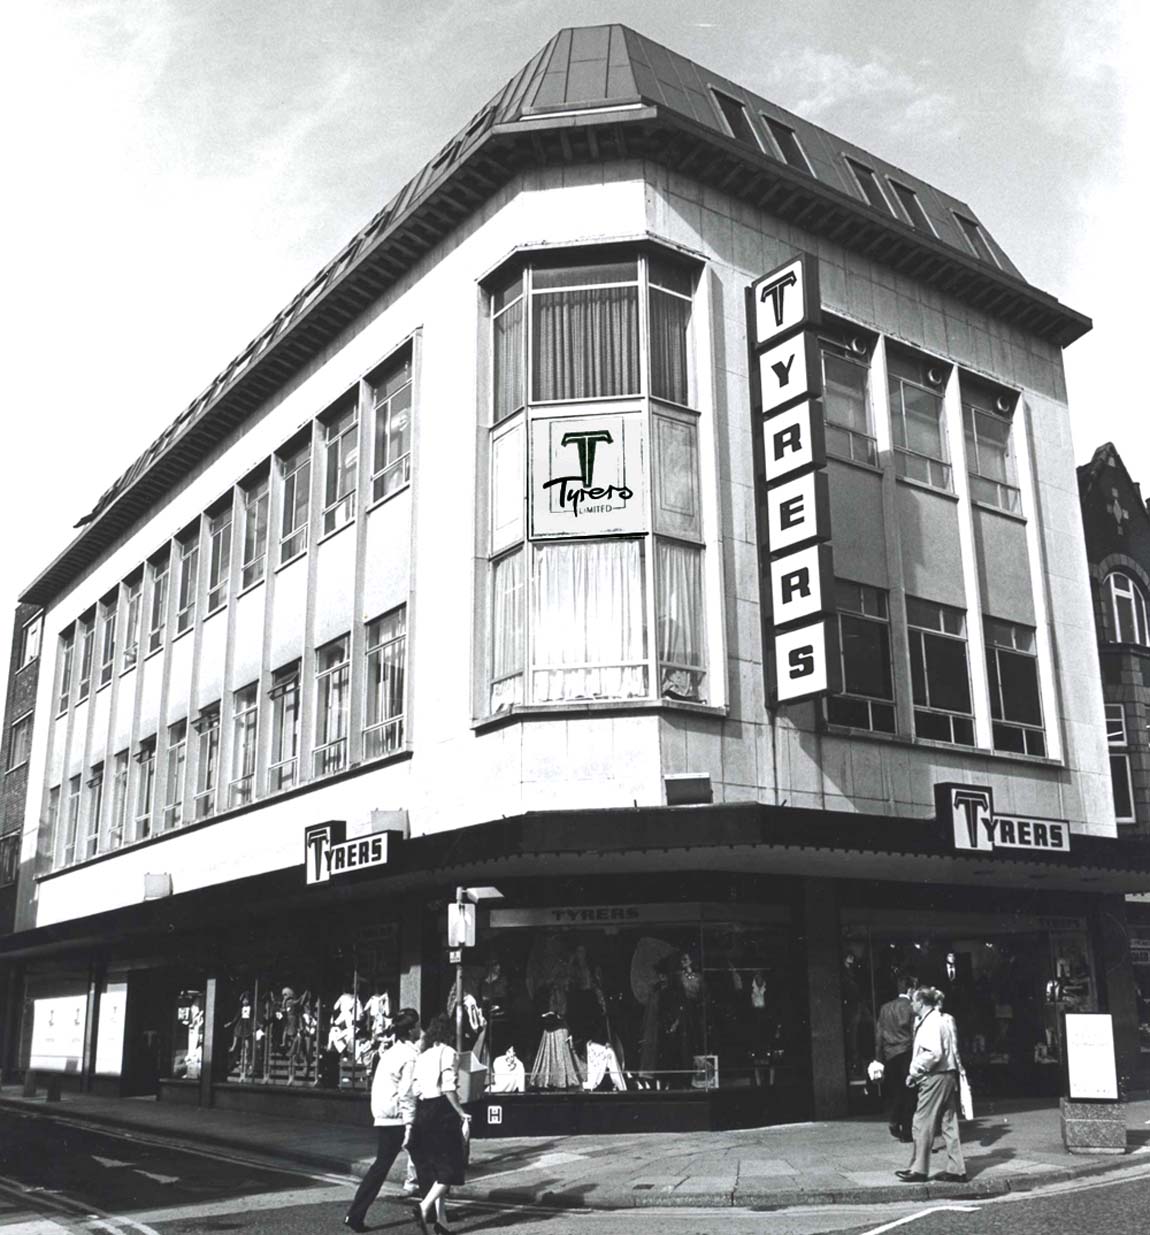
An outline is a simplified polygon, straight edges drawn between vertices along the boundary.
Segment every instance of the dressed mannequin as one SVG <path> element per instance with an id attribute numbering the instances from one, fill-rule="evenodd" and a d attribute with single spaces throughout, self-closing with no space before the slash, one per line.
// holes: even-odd
<path id="1" fill-rule="evenodd" d="M 300 1024 L 299 1039 L 304 1066 L 304 1079 L 311 1077 L 310 1083 L 315 1087 L 319 1082 L 317 1052 L 318 1026 L 318 1000 L 308 990 L 300 999 Z"/>
<path id="2" fill-rule="evenodd" d="M 553 986 L 549 995 L 549 1010 L 541 1017 L 543 1031 L 530 1077 L 530 1086 L 535 1089 L 568 1089 L 581 1087 L 584 1077 L 578 1058 L 575 1054 L 566 1020 L 566 993 L 563 987 Z"/>
<path id="3" fill-rule="evenodd" d="M 224 1027 L 231 1029 L 233 1034 L 229 1052 L 233 1067 L 238 1065 L 239 1081 L 251 1079 L 253 1064 L 253 1044 L 255 1029 L 254 1007 L 249 992 L 243 991 L 240 996 L 236 1014 Z"/>
<path id="4" fill-rule="evenodd" d="M 188 1079 L 199 1078 L 201 1068 L 204 1019 L 204 1013 L 199 997 L 194 997 L 189 1011 L 187 1025 L 187 1045 L 185 1057 L 185 1074 Z"/>
<path id="5" fill-rule="evenodd" d="M 333 1004 L 333 1012 L 326 1050 L 334 1051 L 341 1056 L 348 1052 L 357 1036 L 357 1026 L 363 1015 L 363 1005 L 349 985 Z"/>
<path id="6" fill-rule="evenodd" d="M 283 987 L 281 994 L 281 1000 L 276 1010 L 276 1018 L 279 1029 L 281 1048 L 287 1059 L 287 1082 L 290 1086 L 295 1083 L 297 1071 L 302 1068 L 306 1079 L 307 1069 L 307 1059 L 302 1024 L 302 1007 L 310 997 L 308 992 L 298 999 L 291 987 Z"/>
<path id="7" fill-rule="evenodd" d="M 526 1079 L 524 1065 L 518 1058 L 514 1046 L 509 1046 L 504 1054 L 493 1061 L 492 1068 L 492 1080 L 489 1092 L 494 1093 L 524 1092 Z"/>

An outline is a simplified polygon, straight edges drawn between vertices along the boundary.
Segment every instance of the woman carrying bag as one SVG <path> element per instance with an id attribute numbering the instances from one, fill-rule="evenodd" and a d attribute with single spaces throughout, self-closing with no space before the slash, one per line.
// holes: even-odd
<path id="1" fill-rule="evenodd" d="M 452 1235 L 446 1225 L 446 1198 L 452 1186 L 464 1184 L 470 1118 L 458 1100 L 458 1057 L 450 1043 L 454 1036 L 454 1026 L 446 1015 L 440 1014 L 432 1019 L 424 1034 L 424 1049 L 415 1066 L 414 1086 L 417 1102 L 409 1149 L 416 1168 L 423 1199 L 415 1204 L 413 1216 L 423 1235 L 428 1235 L 430 1219 L 435 1235 Z"/>

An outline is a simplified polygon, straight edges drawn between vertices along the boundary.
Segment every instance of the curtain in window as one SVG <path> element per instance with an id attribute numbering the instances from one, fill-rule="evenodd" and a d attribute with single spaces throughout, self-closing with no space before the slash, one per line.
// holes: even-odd
<path id="1" fill-rule="evenodd" d="M 495 563 L 493 569 L 492 587 L 493 595 L 491 711 L 495 713 L 523 701 L 523 573 L 524 553 L 520 551 Z"/>
<path id="2" fill-rule="evenodd" d="M 534 397 L 540 400 L 561 400 L 628 395 L 639 393 L 639 339 L 637 290 L 636 286 L 593 288 L 534 295 L 533 347 Z"/>
<path id="3" fill-rule="evenodd" d="M 651 288 L 649 301 L 651 389 L 654 396 L 684 405 L 688 404 L 688 332 L 692 302 Z"/>
<path id="4" fill-rule="evenodd" d="M 704 674 L 702 551 L 697 547 L 659 540 L 656 547 L 658 642 L 660 694 L 676 698 L 702 701 Z"/>
<path id="5" fill-rule="evenodd" d="M 532 689 L 534 702 L 542 702 L 586 698 L 633 698 L 648 694 L 642 546 L 638 541 L 601 541 L 543 545 L 535 549 L 532 607 L 533 656 Z"/>
<path id="6" fill-rule="evenodd" d="M 499 422 L 524 405 L 525 380 L 524 304 L 522 299 L 495 318 L 493 325 L 494 341 L 494 421 Z"/>

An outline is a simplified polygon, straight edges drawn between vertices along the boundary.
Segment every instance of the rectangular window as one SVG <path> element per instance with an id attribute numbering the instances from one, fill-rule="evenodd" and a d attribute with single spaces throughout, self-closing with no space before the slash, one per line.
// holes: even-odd
<path id="1" fill-rule="evenodd" d="M 279 564 L 283 564 L 304 552 L 307 548 L 310 501 L 311 470 L 310 465 L 310 441 L 291 455 L 280 459 L 279 464 L 283 487 L 283 502 L 280 526 Z"/>
<path id="2" fill-rule="evenodd" d="M 151 835 L 156 772 L 156 740 L 154 736 L 141 742 L 136 755 L 136 790 L 134 808 L 135 838 L 140 841 Z"/>
<path id="3" fill-rule="evenodd" d="M 707 701 L 703 594 L 703 551 L 700 547 L 658 538 L 656 542 L 656 602 L 659 690 L 662 697 L 699 702 Z"/>
<path id="4" fill-rule="evenodd" d="M 190 628 L 195 619 L 199 581 L 199 525 L 195 529 L 185 534 L 177 543 L 177 608 L 176 631 L 178 635 Z"/>
<path id="5" fill-rule="evenodd" d="M 975 256 L 995 266 L 1001 265 L 996 256 L 979 224 L 974 220 L 955 213 L 955 217 L 959 225 L 965 240 Z"/>
<path id="6" fill-rule="evenodd" d="M 104 847 L 108 851 L 117 849 L 123 845 L 126 833 L 130 762 L 129 750 L 122 750 L 114 756 L 111 809 Z"/>
<path id="7" fill-rule="evenodd" d="M 169 727 L 168 738 L 163 817 L 163 830 L 177 827 L 183 820 L 183 811 L 187 757 L 187 721 L 179 721 Z"/>
<path id="8" fill-rule="evenodd" d="M 891 349 L 888 353 L 888 379 L 896 469 L 899 475 L 948 491 L 952 488 L 944 422 L 943 395 L 946 375 L 943 366 L 903 354 Z"/>
<path id="9" fill-rule="evenodd" d="M 253 683 L 233 693 L 232 762 L 231 766 L 230 805 L 236 807 L 250 803 L 254 798 L 258 727 L 258 683 Z"/>
<path id="10" fill-rule="evenodd" d="M 60 865 L 63 843 L 63 822 L 61 812 L 61 786 L 57 785 L 49 788 L 44 822 L 47 836 L 47 861 L 49 866 L 54 868 Z"/>
<path id="11" fill-rule="evenodd" d="M 930 235 L 934 235 L 934 229 L 921 205 L 917 193 L 911 188 L 892 179 L 890 183 L 899 202 L 908 220 L 913 227 Z"/>
<path id="12" fill-rule="evenodd" d="M 163 647 L 165 634 L 168 608 L 169 556 L 167 553 L 161 558 L 154 561 L 150 564 L 151 585 L 149 611 L 148 653 L 152 653 Z"/>
<path id="13" fill-rule="evenodd" d="M 400 363 L 393 365 L 370 381 L 374 426 L 372 474 L 372 500 L 377 501 L 410 483 L 413 403 L 412 364 L 409 353 Z"/>
<path id="14" fill-rule="evenodd" d="M 827 718 L 830 723 L 891 734 L 896 731 L 888 603 L 886 591 L 844 580 L 836 580 L 835 585 L 842 692 L 827 699 Z"/>
<path id="15" fill-rule="evenodd" d="M 406 608 L 402 607 L 367 625 L 366 651 L 367 661 L 366 704 L 364 739 L 364 759 L 375 758 L 390 754 L 402 748 L 404 740 L 406 666 Z"/>
<path id="16" fill-rule="evenodd" d="M 745 105 L 741 101 L 712 88 L 713 96 L 721 114 L 732 136 L 738 140 L 742 141 L 757 149 L 761 147 L 748 118 Z"/>
<path id="17" fill-rule="evenodd" d="M 683 405 L 689 405 L 689 367 L 693 277 L 689 268 L 653 255 L 648 261 L 650 386 L 652 396 Z"/>
<path id="18" fill-rule="evenodd" d="M 559 542 L 535 546 L 531 590 L 531 690 L 535 703 L 578 699 L 646 697 L 648 691 L 644 545 L 638 540 Z"/>
<path id="19" fill-rule="evenodd" d="M 193 723 L 197 736 L 196 782 L 194 804 L 195 817 L 200 820 L 215 813 L 219 766 L 220 732 L 220 709 L 218 703 L 204 708 Z"/>
<path id="20" fill-rule="evenodd" d="M 39 613 L 23 625 L 20 637 L 20 643 L 16 668 L 22 669 L 38 658 L 40 654 L 41 641 L 43 626 L 43 613 Z"/>
<path id="21" fill-rule="evenodd" d="M 76 854 L 77 832 L 79 823 L 81 803 L 81 775 L 75 775 L 69 781 L 63 828 L 61 838 L 62 843 L 58 855 L 58 866 L 70 866 L 75 860 Z"/>
<path id="22" fill-rule="evenodd" d="M 491 298 L 493 358 L 493 420 L 496 424 L 521 409 L 525 404 L 526 373 L 524 295 L 524 280 L 522 272 L 517 272 L 511 280 L 493 290 Z"/>
<path id="23" fill-rule="evenodd" d="M 104 763 L 93 765 L 87 785 L 87 796 L 84 833 L 80 856 L 82 860 L 96 856 L 99 846 L 100 826 L 103 803 Z"/>
<path id="24" fill-rule="evenodd" d="M 524 641 L 524 551 L 520 549 L 492 563 L 492 630 L 490 711 L 495 714 L 523 701 Z"/>
<path id="25" fill-rule="evenodd" d="M 907 596 L 907 615 L 916 737 L 973 746 L 974 740 L 971 697 L 965 635 L 965 614 L 960 610 Z"/>
<path id="26" fill-rule="evenodd" d="M 12 770 L 28 762 L 31 751 L 32 730 L 33 714 L 29 713 L 13 722 L 10 728 L 7 769 Z"/>
<path id="27" fill-rule="evenodd" d="M 323 531 L 326 535 L 347 524 L 355 518 L 359 428 L 357 404 L 353 395 L 345 400 L 324 424 L 324 489 Z"/>
<path id="28" fill-rule="evenodd" d="M 532 299 L 532 392 L 535 401 L 562 401 L 626 396 L 640 394 L 638 266 L 635 258 L 618 262 L 539 268 L 533 272 Z"/>
<path id="29" fill-rule="evenodd" d="M 208 532 L 209 561 L 207 611 L 209 615 L 227 603 L 229 588 L 232 533 L 232 509 L 230 499 L 227 507 L 209 517 Z"/>
<path id="30" fill-rule="evenodd" d="M 826 451 L 839 457 L 872 465 L 877 465 L 877 447 L 870 420 L 868 397 L 868 354 L 866 342 L 860 336 L 849 340 L 819 338 L 823 372 Z"/>
<path id="31" fill-rule="evenodd" d="M 114 672 L 117 617 L 117 605 L 114 597 L 102 602 L 100 609 L 100 623 L 99 646 L 100 650 L 99 671 L 99 685 L 103 686 L 110 682 Z"/>
<path id="32" fill-rule="evenodd" d="M 266 475 L 241 489 L 242 519 L 242 533 L 241 590 L 249 587 L 264 578 L 267 560 L 269 501 L 269 480 Z"/>
<path id="33" fill-rule="evenodd" d="M 314 755 L 314 775 L 318 777 L 333 774 L 345 768 L 348 762 L 348 728 L 350 691 L 349 636 L 343 636 L 316 650 L 316 731 Z"/>
<path id="34" fill-rule="evenodd" d="M 75 645 L 75 635 L 73 631 L 68 631 L 61 636 L 59 647 L 58 683 L 57 692 L 57 712 L 62 713 L 68 709 L 70 701 L 71 684 L 73 673 Z"/>
<path id="35" fill-rule="evenodd" d="M 15 883 L 19 874 L 20 831 L 14 831 L 0 837 L 0 887 L 7 886 Z"/>
<path id="36" fill-rule="evenodd" d="M 698 471 L 698 429 L 697 420 L 656 414 L 652 418 L 654 478 L 653 511 L 656 531 L 682 537 L 698 539 L 702 536 L 701 499 Z"/>
<path id="37" fill-rule="evenodd" d="M 76 697 L 77 704 L 88 697 L 91 689 L 95 633 L 94 616 L 89 616 L 79 622 L 79 670 Z"/>
<path id="38" fill-rule="evenodd" d="M 1105 712 L 1115 813 L 1117 821 L 1131 823 L 1136 821 L 1126 719 L 1124 705 L 1120 703 L 1105 703 Z"/>
<path id="39" fill-rule="evenodd" d="M 865 165 L 847 156 L 846 161 L 862 194 L 870 205 L 885 214 L 893 213 L 879 181 L 874 171 Z"/>
<path id="40" fill-rule="evenodd" d="M 807 174 L 813 174 L 808 161 L 798 141 L 795 131 L 787 125 L 764 114 L 763 119 L 773 138 L 785 162 L 790 166 Z"/>
<path id="41" fill-rule="evenodd" d="M 126 671 L 136 665 L 139 654 L 140 628 L 142 612 L 142 577 L 138 576 L 126 584 L 125 603 L 124 643 L 121 658 L 121 672 Z"/>
<path id="42" fill-rule="evenodd" d="M 276 671 L 270 696 L 273 708 L 271 758 L 269 773 L 269 791 L 274 792 L 292 787 L 298 782 L 298 767 L 300 712 L 300 687 L 299 662 Z"/>
<path id="43" fill-rule="evenodd" d="M 1011 448 L 1011 418 L 983 405 L 992 402 L 989 398 L 976 400 L 963 397 L 963 408 L 965 443 L 972 498 L 1014 513 L 1021 512 L 1020 493 L 1016 483 L 1015 462 Z"/>
<path id="44" fill-rule="evenodd" d="M 984 622 L 994 749 L 1041 756 L 1046 754 L 1038 676 L 1034 629 L 987 617 Z"/>

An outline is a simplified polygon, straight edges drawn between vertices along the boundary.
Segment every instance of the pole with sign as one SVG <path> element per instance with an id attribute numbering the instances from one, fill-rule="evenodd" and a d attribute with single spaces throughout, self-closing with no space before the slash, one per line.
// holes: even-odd
<path id="1" fill-rule="evenodd" d="M 476 945 L 476 903 L 483 900 L 502 900 L 502 893 L 492 886 L 472 887 L 457 886 L 454 903 L 448 903 L 447 932 L 447 945 L 449 949 L 449 962 L 455 964 L 455 1050 L 461 1058 L 460 1076 L 461 1086 L 466 1087 L 468 1071 L 462 1067 L 464 995 L 463 986 L 464 951 Z M 461 1100 L 466 1101 L 469 1095 L 461 1092 Z"/>

